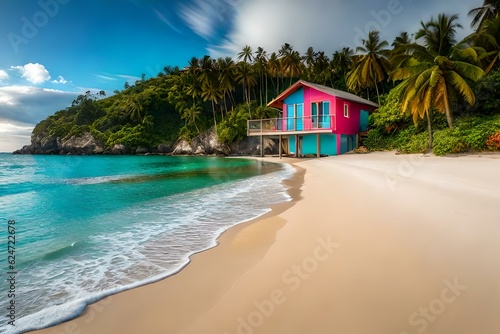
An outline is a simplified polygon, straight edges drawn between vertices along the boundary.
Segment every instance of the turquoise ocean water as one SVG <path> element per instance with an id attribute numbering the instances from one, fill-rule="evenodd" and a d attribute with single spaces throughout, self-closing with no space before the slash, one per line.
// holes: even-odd
<path id="1" fill-rule="evenodd" d="M 8 324 L 9 284 L 4 278 L 0 284 L 0 333 L 17 333 L 58 323 L 79 314 L 87 304 L 110 294 L 160 279 L 174 273 L 187 264 L 189 255 L 214 246 L 216 237 L 227 228 L 269 212 L 271 204 L 289 200 L 283 180 L 292 176 L 294 172 L 291 166 L 272 164 L 253 160 L 200 157 L 134 156 L 19 156 L 0 153 L 0 276 L 8 278 L 8 220 L 15 220 L 15 269 L 16 273 L 15 295 L 16 315 L 15 328 Z"/>

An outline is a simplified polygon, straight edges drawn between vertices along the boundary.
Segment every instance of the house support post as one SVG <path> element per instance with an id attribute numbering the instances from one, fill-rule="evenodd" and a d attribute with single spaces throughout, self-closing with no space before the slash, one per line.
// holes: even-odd
<path id="1" fill-rule="evenodd" d="M 260 138 L 260 156 L 263 157 L 264 157 L 263 141 L 263 135 L 261 135 Z"/>
<path id="2" fill-rule="evenodd" d="M 356 149 L 360 148 L 359 147 L 359 132 L 356 136 Z"/>
<path id="3" fill-rule="evenodd" d="M 295 135 L 295 157 L 298 158 L 299 156 L 299 136 L 297 135 Z"/>
<path id="4" fill-rule="evenodd" d="M 279 159 L 283 158 L 282 157 L 282 135 L 279 135 Z"/>
<path id="5" fill-rule="evenodd" d="M 316 136 L 318 137 L 316 138 L 317 144 L 317 158 L 320 158 L 321 154 L 320 151 L 321 153 L 321 144 L 320 139 L 320 135 L 319 132 Z"/>

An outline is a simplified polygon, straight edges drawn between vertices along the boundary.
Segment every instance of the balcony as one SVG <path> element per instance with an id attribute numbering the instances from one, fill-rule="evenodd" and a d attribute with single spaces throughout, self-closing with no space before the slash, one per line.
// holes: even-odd
<path id="1" fill-rule="evenodd" d="M 285 135 L 305 133 L 331 133 L 336 127 L 334 115 L 322 115 L 320 116 L 310 116 L 287 118 L 278 118 L 254 120 L 248 120 L 247 127 L 247 135 L 250 136 L 273 135 Z"/>

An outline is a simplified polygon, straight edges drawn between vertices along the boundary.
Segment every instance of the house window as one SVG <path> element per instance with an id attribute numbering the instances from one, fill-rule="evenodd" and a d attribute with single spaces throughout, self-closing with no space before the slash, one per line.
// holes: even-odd
<path id="1" fill-rule="evenodd" d="M 290 131 L 302 131 L 303 129 L 303 105 L 304 104 L 301 103 L 297 104 L 293 104 L 287 105 L 287 130 Z"/>
<path id="2" fill-rule="evenodd" d="M 312 118 L 311 119 L 313 128 L 330 128 L 330 116 L 329 118 L 330 113 L 329 109 L 330 101 L 323 101 L 321 102 L 313 102 L 311 106 L 311 114 Z"/>
<path id="3" fill-rule="evenodd" d="M 348 104 L 344 104 L 344 117 L 349 118 L 349 106 Z"/>

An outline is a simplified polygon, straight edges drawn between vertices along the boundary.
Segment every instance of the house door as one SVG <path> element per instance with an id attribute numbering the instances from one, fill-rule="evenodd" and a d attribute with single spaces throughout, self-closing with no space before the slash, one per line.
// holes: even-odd
<path id="1" fill-rule="evenodd" d="M 303 104 L 297 104 L 296 107 L 296 131 L 302 131 L 303 129 Z"/>
<path id="2" fill-rule="evenodd" d="M 287 105 L 287 113 L 286 117 L 287 121 L 287 131 L 294 131 L 295 129 L 295 105 Z"/>

